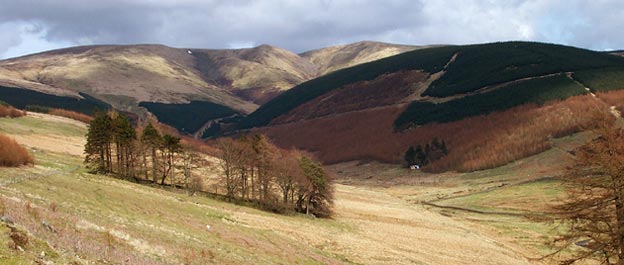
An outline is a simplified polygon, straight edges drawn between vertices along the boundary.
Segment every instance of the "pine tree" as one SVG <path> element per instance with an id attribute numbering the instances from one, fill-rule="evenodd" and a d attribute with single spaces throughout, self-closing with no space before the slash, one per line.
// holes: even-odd
<path id="1" fill-rule="evenodd" d="M 164 166 L 161 179 L 161 185 L 164 185 L 167 177 L 171 174 L 175 164 L 175 157 L 182 149 L 180 142 L 180 138 L 168 134 L 164 134 L 162 140 L 161 153 L 163 158 L 163 162 Z"/>
<path id="2" fill-rule="evenodd" d="M 95 118 L 90 122 L 87 134 L 87 142 L 85 146 L 85 154 L 86 152 L 85 162 L 90 170 L 94 172 L 107 173 L 112 171 L 111 154 L 112 128 L 112 120 L 106 113 L 97 111 L 95 113 Z"/>
<path id="3" fill-rule="evenodd" d="M 415 162 L 421 167 L 425 165 L 427 160 L 427 155 L 423 149 L 421 145 L 418 145 L 415 151 Z"/>
<path id="4" fill-rule="evenodd" d="M 405 151 L 404 159 L 408 166 L 414 165 L 416 162 L 416 152 L 413 146 L 410 146 L 406 152 Z"/>
<path id="5" fill-rule="evenodd" d="M 306 190 L 305 199 L 305 210 L 306 214 L 312 214 L 323 217 L 331 215 L 331 206 L 333 203 L 333 192 L 330 179 L 323 169 L 322 166 L 308 157 L 302 156 L 300 160 L 300 166 L 304 175 L 309 182 L 308 190 Z"/>
<path id="6" fill-rule="evenodd" d="M 118 114 L 112 121 L 113 133 L 113 138 L 115 143 L 116 149 L 117 162 L 118 174 L 123 177 L 131 177 L 131 164 L 132 158 L 134 151 L 134 147 L 133 143 L 136 138 L 136 133 L 132 125 L 126 116 L 122 114 Z"/>
<path id="7" fill-rule="evenodd" d="M 158 150 L 162 144 L 162 138 L 158 132 L 152 124 L 148 122 L 148 124 L 143 130 L 141 138 L 141 142 L 149 149 L 152 162 L 152 181 L 157 182 L 158 171 L 159 163 L 157 153 Z"/>

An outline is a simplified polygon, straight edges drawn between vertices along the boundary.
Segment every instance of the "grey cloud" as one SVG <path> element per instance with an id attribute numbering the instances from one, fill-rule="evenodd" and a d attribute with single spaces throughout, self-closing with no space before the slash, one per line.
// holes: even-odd
<path id="1" fill-rule="evenodd" d="M 35 25 L 33 29 L 45 32 L 42 38 L 51 43 L 93 44 L 117 43 L 121 44 L 140 43 L 160 43 L 176 47 L 225 48 L 243 43 L 258 44 L 272 44 L 298 52 L 325 46 L 362 40 L 374 40 L 412 44 L 459 44 L 518 39 L 563 43 L 598 49 L 613 47 L 624 47 L 624 38 L 618 31 L 623 27 L 624 5 L 618 0 L 589 1 L 525 0 L 500 1 L 463 0 L 435 1 L 413 0 L 319 0 L 315 1 L 281 0 L 235 0 L 231 1 L 173 0 L 110 0 L 106 1 L 72 0 L 65 1 L 47 0 L 0 0 L 0 25 L 18 24 Z M 17 37 L 12 37 L 13 41 L 0 43 L 0 54 L 10 46 L 20 45 Z M 10 31 L 14 35 L 20 32 Z"/>

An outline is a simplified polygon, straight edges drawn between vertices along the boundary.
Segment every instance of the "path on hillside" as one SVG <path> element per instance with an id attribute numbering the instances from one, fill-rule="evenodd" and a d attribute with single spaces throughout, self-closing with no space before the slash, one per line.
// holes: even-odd
<path id="1" fill-rule="evenodd" d="M 551 180 L 556 178 L 552 176 L 546 176 L 538 178 L 524 181 L 522 181 L 511 184 L 498 185 L 493 187 L 489 187 L 485 189 L 475 192 L 452 196 L 439 198 L 432 200 L 420 202 L 424 205 L 431 206 L 436 208 L 457 210 L 474 213 L 489 215 L 519 216 L 524 217 L 530 216 L 539 215 L 534 213 L 518 213 L 499 211 L 490 211 L 473 209 L 471 208 L 439 204 L 439 202 L 460 198 L 481 194 L 486 193 L 493 192 L 502 189 L 529 184 L 546 180 Z"/>
<path id="2" fill-rule="evenodd" d="M 598 97 L 596 95 L 591 89 L 580 82 L 573 77 L 572 72 L 568 72 L 567 74 L 566 72 L 566 76 L 574 82 L 582 87 L 596 100 L 606 105 L 607 106 L 609 106 L 609 110 L 612 115 L 617 119 L 617 118 L 621 118 L 622 116 L 621 112 L 617 110 L 616 106 L 611 105 L 606 102 Z"/>
<path id="3" fill-rule="evenodd" d="M 80 167 L 79 165 L 68 170 L 58 169 L 45 172 L 41 173 L 32 173 L 14 177 L 7 177 L 0 180 L 0 188 L 4 188 L 10 185 L 32 180 L 48 177 L 56 175 L 68 175 L 72 174 L 78 170 Z"/>

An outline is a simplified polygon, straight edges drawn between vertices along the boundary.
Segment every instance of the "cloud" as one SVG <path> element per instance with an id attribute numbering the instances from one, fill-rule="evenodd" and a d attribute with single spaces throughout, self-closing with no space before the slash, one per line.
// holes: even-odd
<path id="1" fill-rule="evenodd" d="M 315 1 L 283 0 L 237 0 L 227 1 L 205 0 L 118 0 L 98 1 L 76 0 L 59 1 L 53 0 L 0 0 L 0 28 L 6 37 L 0 41 L 0 57 L 14 56 L 19 52 L 37 52 L 29 49 L 90 44 L 108 44 L 159 43 L 176 47 L 211 48 L 243 47 L 266 43 L 286 48 L 298 52 L 330 45 L 366 40 L 373 40 L 411 44 L 460 44 L 510 40 L 532 40 L 575 45 L 593 49 L 624 48 L 624 37 L 619 33 L 624 26 L 624 2 L 616 0 L 585 1 L 581 0 L 560 1 L 552 0 L 514 0 L 506 1 L 472 0 L 429 1 L 419 0 L 319 0 Z M 26 28 L 35 30 L 30 32 Z"/>

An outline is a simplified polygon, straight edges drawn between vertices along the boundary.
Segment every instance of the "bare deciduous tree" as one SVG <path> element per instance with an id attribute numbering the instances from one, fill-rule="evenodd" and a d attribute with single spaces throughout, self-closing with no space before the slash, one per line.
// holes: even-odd
<path id="1" fill-rule="evenodd" d="M 560 259 L 560 264 L 571 264 L 584 259 L 599 259 L 604 264 L 624 264 L 624 130 L 615 125 L 611 119 L 601 118 L 595 131 L 598 136 L 588 144 L 576 151 L 574 163 L 562 179 L 568 193 L 568 198 L 563 204 L 555 207 L 558 216 L 568 228 L 566 232 L 558 237 L 553 243 L 557 251 L 548 256 Z M 573 255 L 562 254 L 567 249 L 573 249 Z"/>

